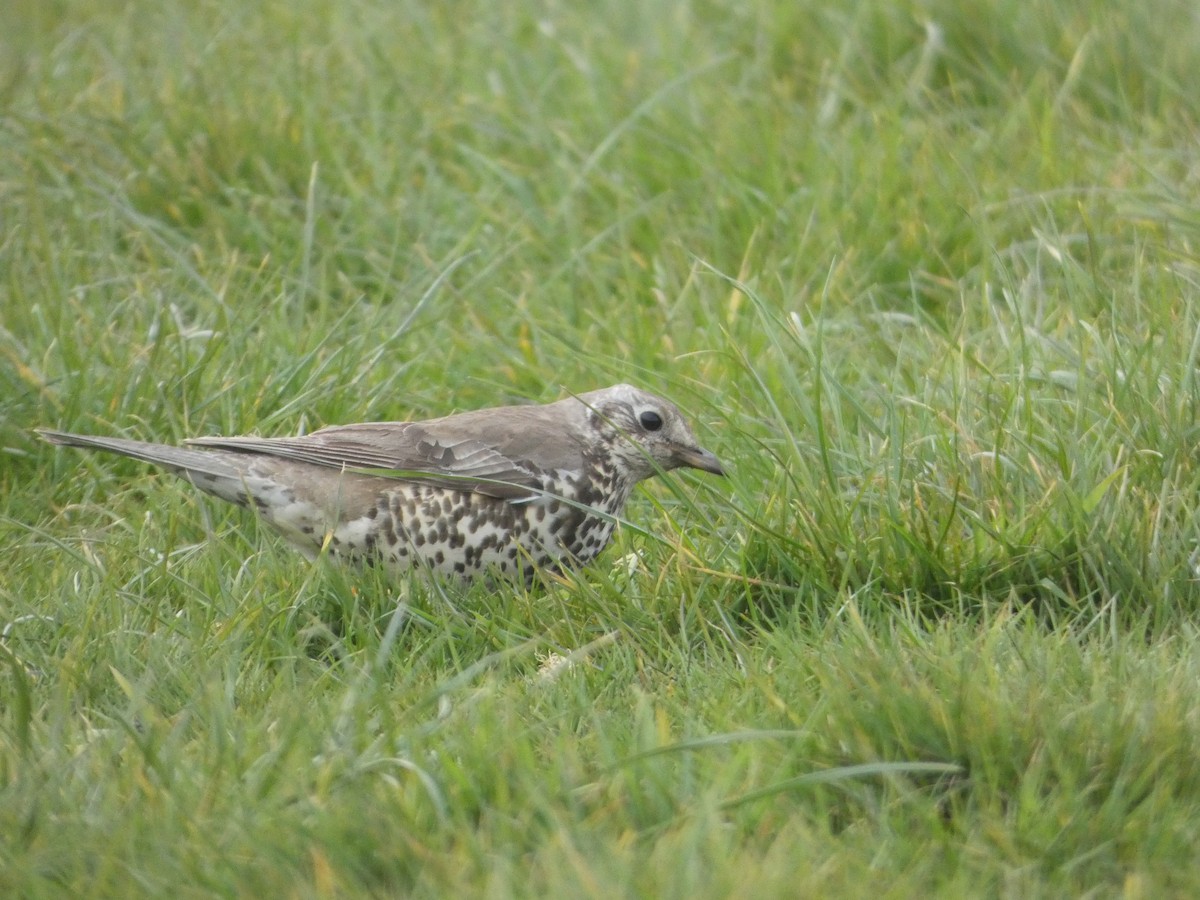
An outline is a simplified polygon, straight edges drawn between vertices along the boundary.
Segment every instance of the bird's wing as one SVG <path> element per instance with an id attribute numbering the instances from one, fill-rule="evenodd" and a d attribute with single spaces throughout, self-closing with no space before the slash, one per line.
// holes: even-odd
<path id="1" fill-rule="evenodd" d="M 458 428 L 438 428 L 439 419 L 426 423 L 371 423 L 330 427 L 299 438 L 212 437 L 189 440 L 190 445 L 247 453 L 254 453 L 336 469 L 364 470 L 370 474 L 466 492 L 473 492 L 514 502 L 531 499 L 541 494 L 545 470 L 527 459 L 512 455 L 486 442 L 457 434 Z"/>

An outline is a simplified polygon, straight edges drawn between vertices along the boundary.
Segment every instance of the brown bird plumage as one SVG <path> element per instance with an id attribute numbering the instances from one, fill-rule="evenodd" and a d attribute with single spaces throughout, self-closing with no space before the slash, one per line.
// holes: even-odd
<path id="1" fill-rule="evenodd" d="M 54 444 L 107 450 L 161 466 L 221 499 L 257 509 L 262 517 L 310 557 L 323 550 L 353 560 L 380 561 L 401 571 L 421 567 L 466 579 L 486 575 L 529 580 L 538 568 L 569 568 L 587 563 L 607 545 L 615 522 L 636 483 L 661 471 L 686 466 L 721 475 L 723 467 L 713 454 L 701 448 L 679 410 L 672 403 L 622 383 L 545 405 L 498 407 L 417 422 L 387 422 L 335 426 L 295 438 L 212 437 L 190 440 L 185 447 L 43 430 L 38 434 Z"/>

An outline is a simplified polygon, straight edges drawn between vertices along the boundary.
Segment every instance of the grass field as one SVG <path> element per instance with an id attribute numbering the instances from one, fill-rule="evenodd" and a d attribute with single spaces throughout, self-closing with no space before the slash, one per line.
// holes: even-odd
<path id="1" fill-rule="evenodd" d="M 1200 16 L 1192 0 L 1009 0 L 500 3 L 7 0 L 0 24 L 0 897 L 181 897 L 1183 897 L 1200 895 L 1200 464 L 1200 90 Z M 543 401 L 625 380 L 674 398 L 730 469 L 729 479 L 678 473 L 638 491 L 614 546 L 586 571 L 544 588 L 456 591 L 303 561 L 251 517 L 130 460 L 49 448 L 30 432 L 40 426 L 170 441 L 201 434 L 289 434 L 331 423 L 423 417 L 522 400 Z"/>

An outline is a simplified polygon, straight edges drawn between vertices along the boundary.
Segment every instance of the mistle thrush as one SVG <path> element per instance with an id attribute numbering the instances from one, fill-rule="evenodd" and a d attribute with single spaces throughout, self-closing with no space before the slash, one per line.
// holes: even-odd
<path id="1" fill-rule="evenodd" d="M 628 385 L 620 384 L 547 404 L 488 408 L 425 421 L 368 423 L 328 427 L 302 437 L 205 437 L 188 441 L 185 447 L 43 430 L 38 433 L 52 443 L 114 452 L 163 467 L 210 494 L 239 505 L 256 508 L 260 516 L 310 557 L 325 552 L 348 560 L 380 562 L 399 571 L 422 568 L 468 580 L 480 575 L 528 581 L 538 569 L 567 569 L 590 562 L 606 545 L 635 484 L 661 471 L 686 466 L 722 475 L 721 462 L 701 446 L 675 404 Z"/>

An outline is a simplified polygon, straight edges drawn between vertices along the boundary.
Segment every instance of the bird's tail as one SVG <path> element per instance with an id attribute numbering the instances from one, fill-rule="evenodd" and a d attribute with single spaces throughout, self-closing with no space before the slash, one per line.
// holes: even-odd
<path id="1" fill-rule="evenodd" d="M 228 493 L 243 494 L 242 485 L 245 469 L 235 464 L 229 453 L 199 450 L 119 438 L 77 434 L 38 428 L 35 432 L 50 443 L 63 446 L 102 450 L 126 456 L 156 465 L 187 479 L 203 490 L 223 496 Z"/>

